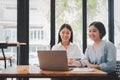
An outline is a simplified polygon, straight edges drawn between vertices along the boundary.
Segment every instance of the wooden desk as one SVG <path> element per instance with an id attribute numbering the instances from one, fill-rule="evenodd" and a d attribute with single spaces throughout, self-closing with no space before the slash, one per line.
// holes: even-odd
<path id="1" fill-rule="evenodd" d="M 4 59 L 5 65 L 5 69 L 6 67 L 6 60 L 5 56 L 6 58 L 3 48 L 4 50 L 4 46 L 6 48 L 10 46 L 17 46 L 17 64 L 19 64 L 20 59 L 19 61 L 20 57 L 20 46 L 25 45 L 26 45 L 26 43 L 16 42 L 9 42 L 5 43 L 0 43 L 0 44 L 2 51 Z"/>
<path id="2" fill-rule="evenodd" d="M 20 42 L 7 42 L 7 45 L 10 46 L 17 46 L 26 45 L 26 43 Z"/>
<path id="3" fill-rule="evenodd" d="M 18 66 L 21 62 L 20 58 L 21 60 L 21 56 L 20 52 L 21 54 L 20 49 L 21 46 L 25 46 L 26 44 L 27 43 L 19 42 L 8 42 L 7 45 L 10 46 L 16 46 L 17 48 L 17 64 Z"/>
<path id="4" fill-rule="evenodd" d="M 25 46 L 26 44 L 27 43 L 19 42 L 7 42 L 7 44 L 10 48 L 10 46 L 13 47 L 13 46 L 17 47 L 17 64 L 18 66 L 20 62 L 21 63 L 20 61 L 21 57 L 20 55 L 21 51 L 20 53 L 20 48 L 21 46 Z"/>
<path id="5" fill-rule="evenodd" d="M 73 70 L 69 71 L 48 71 L 40 70 L 39 67 L 24 65 L 20 65 L 16 67 L 12 67 L 2 70 L 0 73 L 0 77 L 7 77 L 5 78 L 9 77 L 22 78 L 20 77 L 25 78 L 45 78 L 60 77 L 103 77 L 107 76 L 107 73 L 96 69 L 93 69 L 93 71 L 71 71 Z"/>

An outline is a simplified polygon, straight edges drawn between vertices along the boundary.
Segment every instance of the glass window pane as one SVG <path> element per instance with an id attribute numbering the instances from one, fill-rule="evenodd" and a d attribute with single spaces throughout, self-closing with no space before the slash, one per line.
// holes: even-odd
<path id="1" fill-rule="evenodd" d="M 120 36 L 119 33 L 120 35 L 120 17 L 119 13 L 120 15 L 120 10 L 117 9 L 120 7 L 120 0 L 114 0 L 114 18 L 115 16 L 114 20 L 115 22 L 114 23 L 115 29 L 114 33 L 115 32 L 114 36 L 115 34 L 115 45 L 117 48 L 117 60 L 120 60 L 120 38 L 119 40 Z"/>
<path id="2" fill-rule="evenodd" d="M 30 46 L 29 53 L 29 61 L 30 65 L 38 65 L 38 63 L 37 50 L 51 49 L 50 48 L 50 0 L 43 0 L 45 1 L 41 0 L 30 0 L 30 6 L 29 10 L 30 12 L 29 17 L 30 15 L 29 20 L 30 29 L 29 32 L 30 30 L 29 35 Z"/>
<path id="3" fill-rule="evenodd" d="M 78 45 L 81 49 L 81 53 L 82 51 L 82 46 L 81 48 L 82 43 L 81 45 L 82 41 L 82 0 L 66 0 L 60 1 L 62 0 L 56 0 L 56 5 L 55 3 L 56 9 L 55 8 L 56 13 L 55 11 L 56 17 L 55 15 L 56 21 L 56 25 L 55 23 L 56 27 L 56 44 L 58 40 L 58 31 L 62 24 L 66 23 L 71 25 L 71 26 L 73 30 L 73 43 L 79 44 Z"/>
<path id="4" fill-rule="evenodd" d="M 88 25 L 94 21 L 101 21 L 105 26 L 106 30 L 106 34 L 104 38 L 106 40 L 108 40 L 108 0 L 94 0 L 90 1 L 92 0 L 87 0 L 87 18 L 88 26 L 90 26 Z M 93 43 L 87 34 L 87 41 L 88 45 Z M 89 31 L 88 29 L 87 33 Z"/>
<path id="5" fill-rule="evenodd" d="M 0 0 L 0 42 L 6 42 L 6 38 L 10 39 L 9 40 L 9 42 L 12 42 L 17 41 L 17 0 Z M 5 51 L 5 55 L 12 55 L 13 56 L 13 60 L 12 61 L 14 65 L 14 62 L 16 66 L 16 62 L 17 48 L 15 47 L 8 47 Z M 0 56 L 2 54 L 0 50 Z"/>

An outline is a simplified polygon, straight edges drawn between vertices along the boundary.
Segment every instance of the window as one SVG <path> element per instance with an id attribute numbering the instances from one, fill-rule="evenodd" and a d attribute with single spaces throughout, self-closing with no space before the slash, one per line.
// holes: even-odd
<path id="1" fill-rule="evenodd" d="M 12 42 L 17 41 L 17 0 L 0 0 L 0 33 L 1 37 L 0 35 L 0 41 L 1 41 L 5 42 L 7 37 L 8 39 L 9 37 L 9 41 Z M 8 55 L 12 55 L 14 57 L 13 62 L 14 63 L 16 64 L 17 51 L 17 47 L 15 50 L 15 47 L 9 47 L 5 50 L 5 54 Z M 1 51 L 0 54 L 2 54 Z"/>
<path id="2" fill-rule="evenodd" d="M 117 9 L 120 7 L 120 1 L 118 0 L 114 0 L 114 18 L 115 16 L 114 20 L 115 21 L 114 24 L 115 29 L 114 27 L 115 31 L 114 29 L 115 34 L 114 32 L 115 41 L 115 45 L 117 49 L 117 60 L 120 60 L 120 38 L 119 40 L 120 36 L 119 33 L 120 35 L 120 17 L 119 13 L 120 15 L 120 10 Z"/>
<path id="3" fill-rule="evenodd" d="M 29 35 L 29 40 L 30 44 L 28 45 L 30 45 L 29 54 L 29 63 L 32 65 L 38 65 L 37 50 L 43 50 L 50 49 L 50 0 L 43 0 L 45 1 L 41 0 L 30 0 L 30 5 L 29 12 L 30 10 L 29 17 L 30 17 L 29 20 L 30 24 L 29 22 L 30 28 L 29 33 L 30 37 Z"/>
<path id="4" fill-rule="evenodd" d="M 44 34 L 44 30 L 37 28 L 31 27 L 34 29 L 30 29 L 30 39 L 33 40 L 44 40 L 44 36 L 45 38 Z"/>
<path id="5" fill-rule="evenodd" d="M 62 24 L 66 23 L 71 25 L 71 26 L 73 30 L 73 37 L 74 35 L 73 39 L 73 43 L 79 44 L 77 45 L 81 48 L 81 52 L 82 52 L 82 48 L 81 45 L 82 47 L 81 41 L 82 43 L 82 0 L 66 0 L 60 1 L 62 0 L 56 0 L 56 5 L 55 3 L 56 9 L 55 8 L 56 13 L 55 11 L 56 17 L 55 15 L 56 21 L 56 42 L 57 44 L 58 36 L 58 31 Z"/>
<path id="6" fill-rule="evenodd" d="M 100 21 L 105 25 L 106 31 L 107 32 L 108 32 L 108 3 L 107 5 L 108 1 L 109 0 L 96 0 L 90 1 L 92 0 L 87 0 L 87 14 L 88 12 L 87 17 L 88 26 L 86 27 L 90 26 L 88 25 L 94 21 Z M 88 35 L 87 34 L 87 39 L 88 45 L 92 43 L 92 42 Z M 106 41 L 108 38 L 108 33 L 106 33 L 106 34 L 104 38 Z M 89 31 L 88 29 L 87 33 Z"/>

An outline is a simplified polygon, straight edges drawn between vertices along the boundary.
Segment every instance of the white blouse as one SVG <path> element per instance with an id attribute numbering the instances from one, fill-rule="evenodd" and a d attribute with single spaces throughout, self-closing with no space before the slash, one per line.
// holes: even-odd
<path id="1" fill-rule="evenodd" d="M 84 56 L 81 52 L 77 45 L 72 43 L 69 44 L 67 48 L 67 49 L 60 43 L 55 45 L 52 47 L 52 50 L 63 50 L 67 51 L 67 57 L 70 58 L 83 58 Z"/>

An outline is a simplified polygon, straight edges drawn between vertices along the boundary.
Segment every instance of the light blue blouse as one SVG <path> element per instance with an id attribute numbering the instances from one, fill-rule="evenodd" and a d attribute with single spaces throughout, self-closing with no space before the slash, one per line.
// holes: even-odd
<path id="1" fill-rule="evenodd" d="M 108 72 L 111 72 L 115 70 L 116 66 L 116 49 L 114 45 L 110 42 L 109 42 L 102 40 L 99 45 L 97 49 L 96 48 L 96 52 L 94 51 L 93 46 L 93 45 L 88 47 L 85 52 L 85 56 L 83 60 L 88 60 L 90 63 L 95 64 L 99 64 L 100 68 L 100 70 Z M 86 65 L 82 62 L 84 61 L 81 61 L 83 66 L 84 66 Z"/>

